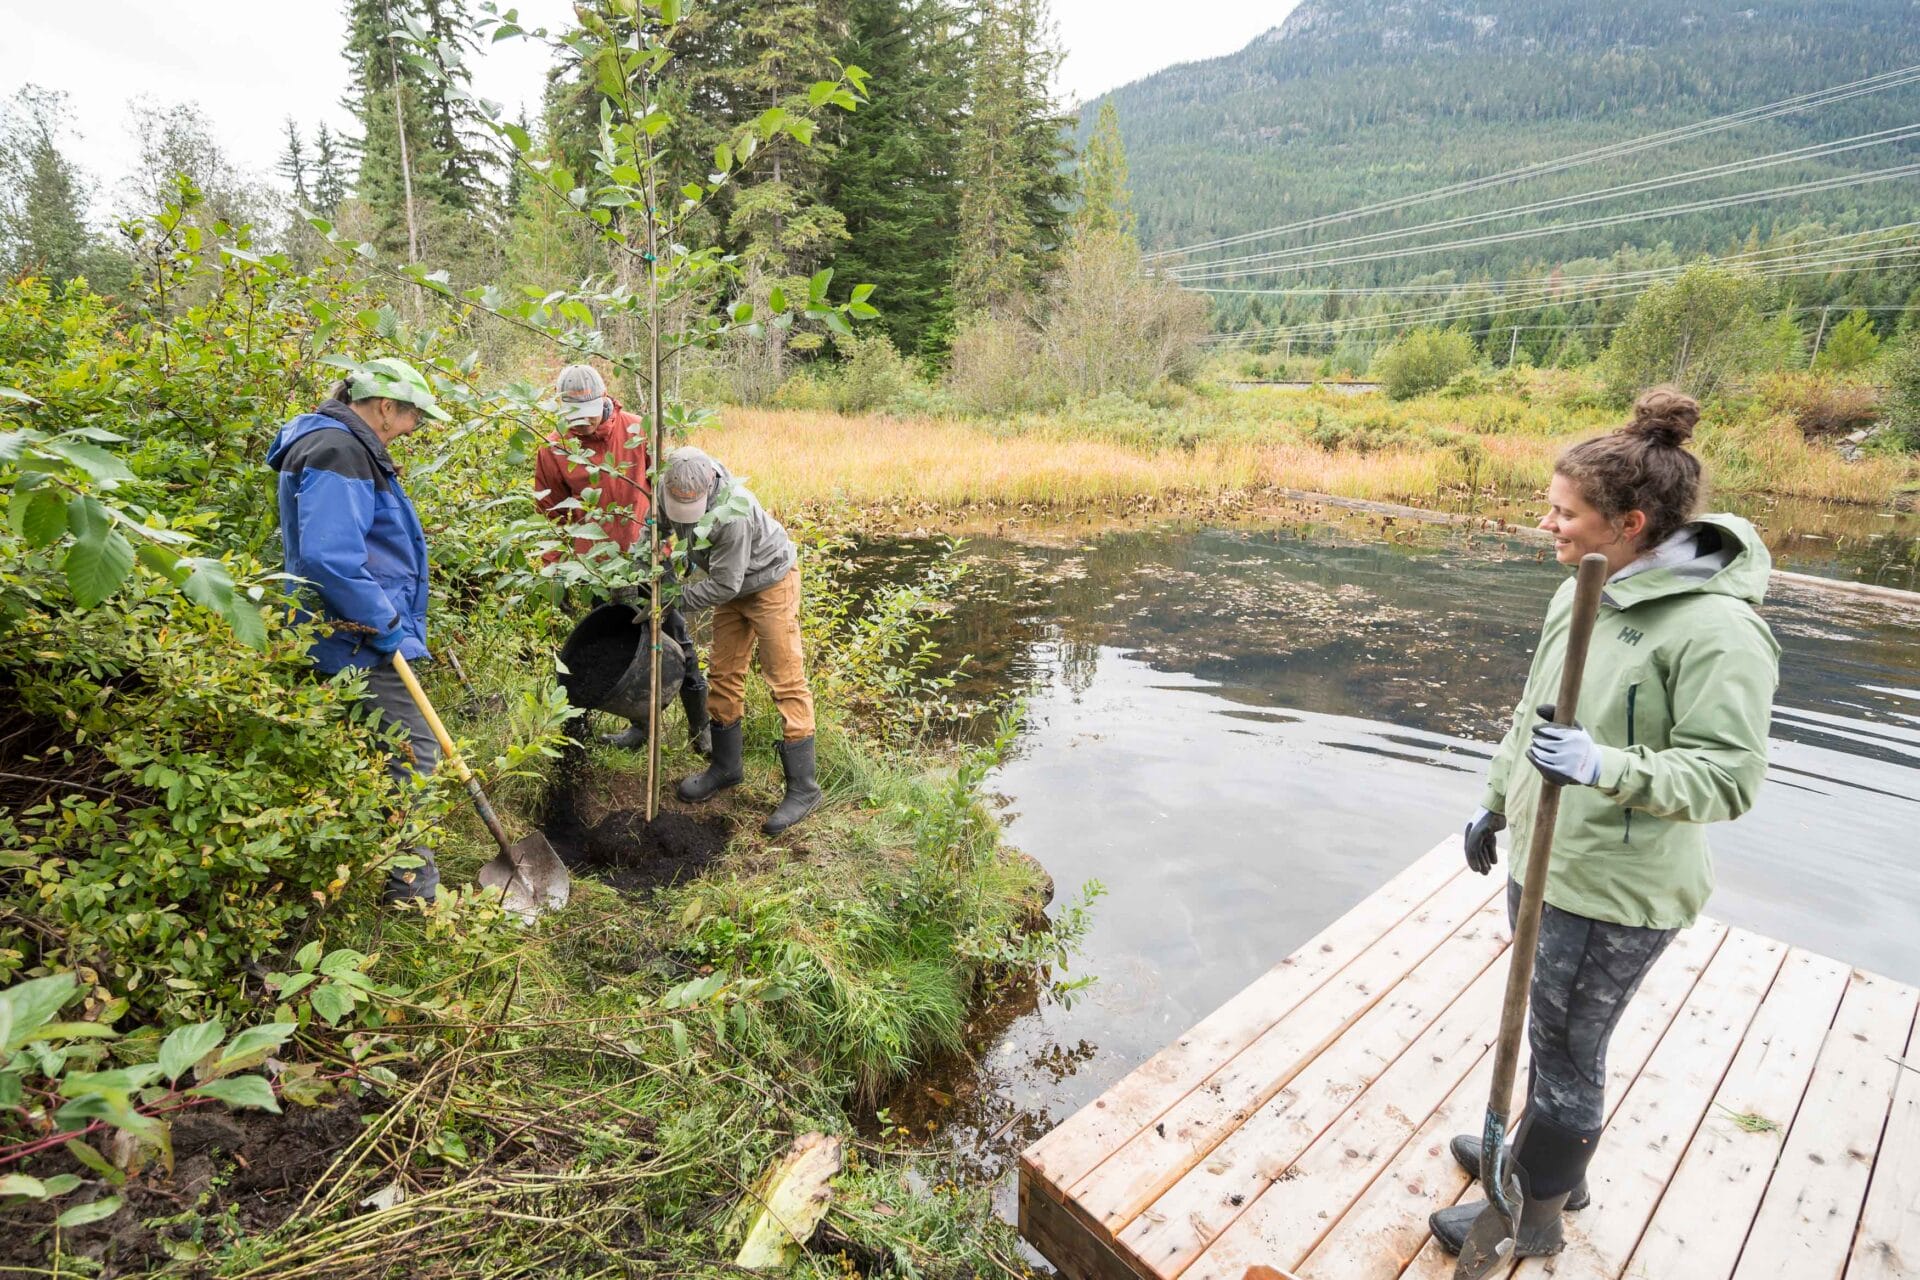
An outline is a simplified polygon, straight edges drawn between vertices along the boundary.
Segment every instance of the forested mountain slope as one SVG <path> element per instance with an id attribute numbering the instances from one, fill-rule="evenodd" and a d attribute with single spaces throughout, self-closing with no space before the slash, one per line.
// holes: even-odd
<path id="1" fill-rule="evenodd" d="M 1920 5 L 1904 0 L 1307 0 L 1281 25 L 1229 57 L 1176 66 L 1115 91 L 1143 239 L 1149 248 L 1168 248 L 1281 224 L 1515 168 L 1920 63 Z M 1920 218 L 1920 179 L 1909 177 L 1666 219 L 1339 267 L 1339 284 L 1394 282 L 1446 269 L 1465 277 L 1609 253 L 1623 243 L 1718 251 L 1757 228 L 1761 236 L 1812 218 L 1837 231 Z M 1920 122 L 1920 83 L 1618 159 L 1319 232 L 1319 240 L 1587 191 Z M 1920 142 L 1909 139 L 1530 219 L 1532 224 L 1633 211 L 1920 161 Z M 1304 284 L 1298 271 L 1273 273 L 1240 283 Z M 1082 110 L 1083 129 L 1097 112 L 1097 102 Z M 1263 241 L 1256 249 L 1305 241 Z"/>

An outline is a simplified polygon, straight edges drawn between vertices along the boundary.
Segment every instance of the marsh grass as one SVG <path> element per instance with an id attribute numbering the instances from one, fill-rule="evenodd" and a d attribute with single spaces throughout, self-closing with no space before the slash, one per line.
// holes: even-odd
<path id="1" fill-rule="evenodd" d="M 1350 396 L 1326 388 L 1181 391 L 1159 406 L 1112 396 L 1055 411 L 1000 418 L 844 416 L 827 412 L 732 408 L 702 434 L 700 444 L 751 479 L 757 493 L 777 506 L 908 503 L 952 509 L 988 505 L 1059 510 L 1213 500 L 1275 487 L 1438 507 L 1528 501 L 1545 488 L 1555 458 L 1567 445 L 1615 427 L 1624 415 L 1606 405 L 1597 386 L 1578 372 L 1544 371 L 1459 381 L 1448 389 L 1396 403 L 1376 395 Z M 1805 440 L 1790 409 L 1750 396 L 1711 404 L 1696 443 L 1720 491 L 1879 504 L 1920 475 L 1920 461 L 1885 454 L 1847 463 L 1827 444 Z"/>

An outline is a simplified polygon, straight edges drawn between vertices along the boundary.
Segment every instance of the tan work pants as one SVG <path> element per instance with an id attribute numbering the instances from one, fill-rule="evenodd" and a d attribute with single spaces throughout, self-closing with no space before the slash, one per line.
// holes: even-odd
<path id="1" fill-rule="evenodd" d="M 783 739 L 789 743 L 814 736 L 815 724 L 812 696 L 806 680 L 800 625 L 801 583 L 797 567 L 780 581 L 756 593 L 714 607 L 709 672 L 709 712 L 714 723 L 724 725 L 739 721 L 744 713 L 745 681 L 757 639 L 761 670 L 783 720 Z"/>

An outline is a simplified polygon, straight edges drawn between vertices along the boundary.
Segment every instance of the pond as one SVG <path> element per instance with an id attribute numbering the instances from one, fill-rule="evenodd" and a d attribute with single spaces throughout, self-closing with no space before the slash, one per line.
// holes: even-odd
<path id="1" fill-rule="evenodd" d="M 1397 531 L 1391 541 L 1349 525 L 1079 535 L 1059 545 L 983 540 L 968 544 L 978 566 L 941 635 L 949 654 L 972 653 L 978 688 L 1025 692 L 1027 726 L 990 786 L 1004 799 L 1010 843 L 1039 859 L 1058 883 L 1056 911 L 1092 879 L 1105 886 L 1075 970 L 1098 980 L 1069 1004 L 1043 998 L 1001 1013 L 980 1032 L 979 1063 L 917 1081 L 891 1103 L 896 1120 L 934 1129 L 973 1176 L 993 1179 L 1010 1214 L 1016 1154 L 1452 832 L 1474 811 L 1491 751 L 1522 685 L 1543 610 L 1564 573 L 1534 542 L 1448 530 Z M 1912 982 L 1920 972 L 1920 614 L 1829 591 L 1778 590 L 1763 612 L 1784 649 L 1767 787 L 1754 813 L 1712 832 L 1720 887 L 1709 909 L 1722 919 Z M 874 551 L 895 573 L 943 552 L 932 543 L 901 542 Z"/>

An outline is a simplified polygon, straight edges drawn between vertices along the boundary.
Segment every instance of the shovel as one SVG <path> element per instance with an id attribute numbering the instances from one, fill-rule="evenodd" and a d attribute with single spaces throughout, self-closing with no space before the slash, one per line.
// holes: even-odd
<path id="1" fill-rule="evenodd" d="M 1454 1274 L 1456 1280 L 1478 1280 L 1511 1261 L 1523 1198 L 1519 1181 L 1507 1160 L 1507 1131 L 1521 1035 L 1525 1022 L 1548 871 L 1562 787 L 1544 781 L 1531 835 L 1530 853 L 1515 923 L 1492 1086 L 1483 1128 L 1480 1177 L 1491 1210 L 1480 1214 L 1464 1241 Z M 1607 575 L 1606 557 L 1592 553 L 1582 558 L 1578 571 L 1554 723 L 1565 725 L 1573 723 L 1589 645 Z"/>
<path id="2" fill-rule="evenodd" d="M 502 852 L 482 866 L 476 880 L 486 888 L 500 890 L 502 907 L 528 920 L 542 911 L 564 907 L 570 896 L 571 876 L 544 835 L 538 832 L 511 843 L 484 792 L 457 749 L 406 660 L 396 651 L 392 663 L 415 704 L 429 724 L 447 763 L 466 787 L 481 818 Z"/>

